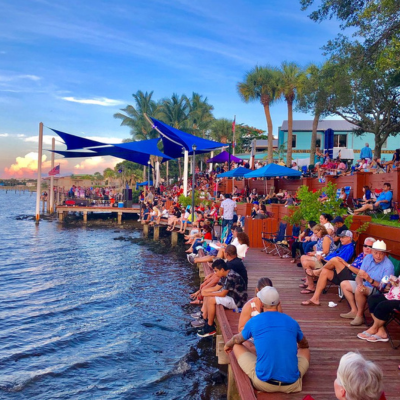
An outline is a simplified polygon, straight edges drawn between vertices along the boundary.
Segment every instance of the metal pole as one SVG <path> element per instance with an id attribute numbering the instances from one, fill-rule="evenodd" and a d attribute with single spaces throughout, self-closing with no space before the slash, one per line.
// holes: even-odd
<path id="1" fill-rule="evenodd" d="M 230 142 L 228 150 L 229 154 L 228 161 L 228 168 L 230 169 L 228 169 L 230 172 L 231 168 L 231 148 L 232 144 Z"/>
<path id="2" fill-rule="evenodd" d="M 185 148 L 184 150 L 184 167 L 183 186 L 184 186 L 183 188 L 184 192 L 183 193 L 186 198 L 188 194 L 188 156 L 188 152 Z"/>
<path id="3" fill-rule="evenodd" d="M 50 182 L 50 208 L 49 206 L 48 212 L 50 212 L 50 214 L 53 214 L 54 210 L 54 175 L 51 175 Z M 53 170 L 54 166 L 54 159 L 55 155 L 54 151 L 53 151 L 51 155 L 51 170 Z M 55 139 L 53 136 L 52 141 L 52 150 L 56 150 L 55 149 Z"/>
<path id="4" fill-rule="evenodd" d="M 43 132 L 43 123 L 40 123 L 39 126 L 38 150 L 38 162 L 37 183 L 36 204 L 36 224 L 38 224 L 40 219 L 40 208 L 41 186 L 41 174 L 42 154 Z"/>
<path id="5" fill-rule="evenodd" d="M 193 170 L 192 177 L 192 204 L 191 208 L 192 214 L 192 225 L 193 227 L 194 219 L 194 215 L 195 197 L 195 148 L 193 148 L 192 163 L 192 172 Z"/>
<path id="6" fill-rule="evenodd" d="M 148 186 L 147 184 L 148 188 L 149 193 L 150 191 L 150 161 L 148 161 Z"/>

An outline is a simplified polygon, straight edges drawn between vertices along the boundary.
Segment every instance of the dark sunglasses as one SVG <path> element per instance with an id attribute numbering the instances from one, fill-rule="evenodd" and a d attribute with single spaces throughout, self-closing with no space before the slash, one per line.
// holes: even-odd
<path id="1" fill-rule="evenodd" d="M 364 244 L 363 247 L 370 248 L 372 249 L 373 246 Z"/>

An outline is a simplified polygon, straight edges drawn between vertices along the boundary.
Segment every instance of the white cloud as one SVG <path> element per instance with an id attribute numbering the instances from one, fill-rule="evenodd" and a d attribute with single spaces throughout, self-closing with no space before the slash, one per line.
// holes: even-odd
<path id="1" fill-rule="evenodd" d="M 74 97 L 62 97 L 62 99 L 66 101 L 78 103 L 83 104 L 97 105 L 104 106 L 117 106 L 123 104 L 125 104 L 125 102 L 118 100 L 111 99 L 104 97 L 89 99 L 78 99 Z"/>
<path id="2" fill-rule="evenodd" d="M 84 160 L 78 164 L 77 164 L 72 168 L 79 170 L 91 170 L 95 167 L 101 166 L 103 170 L 104 169 L 105 169 L 104 165 L 106 164 L 106 160 L 102 157 L 92 157 L 94 158 L 89 158 Z"/>
<path id="3" fill-rule="evenodd" d="M 0 137 L 7 137 L 11 136 L 7 133 L 2 133 L 4 134 L 0 134 Z"/>
<path id="4" fill-rule="evenodd" d="M 104 137 L 98 136 L 91 136 L 93 137 L 85 136 L 84 138 L 100 142 L 107 144 L 113 144 L 122 143 L 123 139 L 119 138 Z M 46 145 L 51 146 L 53 136 L 56 140 L 56 144 L 61 142 L 62 139 L 58 136 L 48 135 L 43 135 L 43 144 Z M 17 135 L 17 137 L 23 138 L 23 141 L 26 142 L 34 143 L 38 143 L 38 136 L 33 136 L 25 137 L 25 135 Z M 10 136 L 7 134 L 2 134 L 5 135 Z M 1 133 L 0 136 L 1 138 Z"/>
<path id="5" fill-rule="evenodd" d="M 26 74 L 24 75 L 0 75 L 0 82 L 8 82 L 20 80 L 24 80 L 38 81 L 42 79 L 41 77 L 34 75 L 30 74 Z"/>
<path id="6" fill-rule="evenodd" d="M 25 134 L 17 134 L 17 137 L 20 138 L 25 137 Z"/>
<path id="7" fill-rule="evenodd" d="M 58 136 L 47 135 L 43 135 L 43 144 L 51 146 L 52 144 L 52 140 L 53 136 L 56 140 L 60 140 Z M 25 142 L 29 142 L 38 143 L 38 136 L 31 136 L 23 139 Z"/>

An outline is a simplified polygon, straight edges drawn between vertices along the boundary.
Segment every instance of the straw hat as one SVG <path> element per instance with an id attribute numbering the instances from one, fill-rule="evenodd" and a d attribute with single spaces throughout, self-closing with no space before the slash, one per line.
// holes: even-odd
<path id="1" fill-rule="evenodd" d="M 377 241 L 373 243 L 372 249 L 375 250 L 384 252 L 388 252 L 391 250 L 387 250 L 387 248 L 386 243 L 382 240 L 377 240 Z"/>

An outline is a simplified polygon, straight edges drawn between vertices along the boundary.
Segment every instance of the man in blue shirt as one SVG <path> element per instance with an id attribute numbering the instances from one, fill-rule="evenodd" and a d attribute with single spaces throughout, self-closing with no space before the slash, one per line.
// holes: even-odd
<path id="1" fill-rule="evenodd" d="M 352 319 L 350 323 L 352 325 L 361 325 L 364 321 L 363 315 L 368 296 L 379 286 L 381 279 L 385 276 L 389 276 L 394 274 L 394 268 L 393 264 L 389 259 L 386 254 L 387 251 L 385 242 L 378 240 L 372 244 L 372 253 L 365 257 L 355 281 L 346 280 L 341 283 L 341 287 L 344 295 L 348 301 L 351 308 L 350 312 L 345 314 L 340 314 L 340 317 Z"/>
<path id="2" fill-rule="evenodd" d="M 354 261 L 350 266 L 349 262 L 352 256 L 346 259 L 339 256 L 331 258 L 328 262 L 322 269 L 315 271 L 308 270 L 306 273 L 310 273 L 314 276 L 319 276 L 315 291 L 310 300 L 304 301 L 300 305 L 307 306 L 320 306 L 320 297 L 327 284 L 328 280 L 333 282 L 334 284 L 339 285 L 342 281 L 351 280 L 355 281 L 355 276 L 357 275 L 365 256 L 372 253 L 372 246 L 375 241 L 375 238 L 367 237 L 364 242 L 363 251 Z"/>
<path id="3" fill-rule="evenodd" d="M 240 367 L 248 375 L 256 389 L 265 392 L 279 392 L 290 393 L 302 391 L 302 378 L 309 368 L 310 354 L 308 342 L 296 321 L 287 315 L 278 312 L 279 294 L 275 288 L 267 286 L 256 294 L 263 304 L 263 312 L 248 321 L 241 333 L 234 336 L 227 342 L 224 348 L 225 352 L 229 353 L 233 350 Z M 257 356 L 249 351 L 242 343 L 253 337 Z"/>
<path id="4" fill-rule="evenodd" d="M 371 148 L 370 148 L 368 143 L 365 143 L 365 148 L 364 146 L 361 150 L 360 157 L 362 159 L 369 159 L 369 162 L 372 161 L 372 152 Z"/>
<path id="5" fill-rule="evenodd" d="M 362 212 L 368 210 L 383 211 L 389 209 L 391 206 L 392 199 L 393 197 L 393 193 L 389 190 L 391 190 L 391 184 L 389 183 L 384 183 L 383 187 L 383 191 L 379 196 L 374 204 L 367 203 L 363 205 L 363 206 L 359 208 L 354 210 L 351 214 L 357 215 Z"/>

